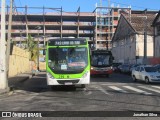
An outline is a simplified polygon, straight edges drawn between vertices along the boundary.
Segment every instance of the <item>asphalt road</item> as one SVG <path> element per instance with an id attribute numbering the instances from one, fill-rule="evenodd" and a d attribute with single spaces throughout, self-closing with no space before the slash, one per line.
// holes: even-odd
<path id="1" fill-rule="evenodd" d="M 109 78 L 104 76 L 97 76 L 91 78 L 91 84 L 84 89 L 80 88 L 76 88 L 73 86 L 60 87 L 56 87 L 53 89 L 46 84 L 46 77 L 44 72 L 39 74 L 28 80 L 24 81 L 20 83 L 15 83 L 13 92 L 8 93 L 10 94 L 0 96 L 0 110 L 3 111 L 98 111 L 96 112 L 90 112 L 92 113 L 86 112 L 87 113 L 80 112 L 84 116 L 88 114 L 91 118 L 96 116 L 102 118 L 104 113 L 112 116 L 122 116 L 127 117 L 126 114 L 131 114 L 128 112 L 135 111 L 148 111 L 148 113 L 155 111 L 160 111 L 160 84 L 146 84 L 143 82 L 138 82 L 134 83 L 129 75 L 117 74 L 112 74 Z M 58 114 L 63 114 L 58 112 L 55 116 Z M 122 113 L 116 111 L 123 111 Z M 111 111 L 107 113 L 106 111 Z M 77 114 L 76 112 L 73 114 Z M 102 112 L 103 114 L 99 113 Z"/>

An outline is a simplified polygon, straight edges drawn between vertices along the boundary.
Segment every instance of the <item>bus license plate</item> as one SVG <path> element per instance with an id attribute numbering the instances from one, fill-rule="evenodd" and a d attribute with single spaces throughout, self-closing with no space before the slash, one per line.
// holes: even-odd
<path id="1" fill-rule="evenodd" d="M 65 85 L 72 85 L 72 82 L 65 82 Z"/>

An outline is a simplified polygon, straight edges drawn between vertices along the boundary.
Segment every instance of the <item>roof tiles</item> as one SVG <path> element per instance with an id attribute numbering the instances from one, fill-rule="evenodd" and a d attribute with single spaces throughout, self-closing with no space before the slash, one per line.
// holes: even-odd
<path id="1" fill-rule="evenodd" d="M 146 27 L 147 31 L 147 34 L 153 35 L 153 27 L 151 27 L 152 23 L 156 16 L 156 14 L 132 14 L 131 17 L 125 16 L 124 14 L 125 17 L 129 22 L 135 30 L 137 32 L 141 34 L 144 33 L 145 26 L 148 26 Z"/>

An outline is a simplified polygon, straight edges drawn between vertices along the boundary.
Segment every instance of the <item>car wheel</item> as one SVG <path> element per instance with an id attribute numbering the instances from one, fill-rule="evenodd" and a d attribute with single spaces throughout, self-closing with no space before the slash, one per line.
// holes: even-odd
<path id="1" fill-rule="evenodd" d="M 149 82 L 149 78 L 147 77 L 145 77 L 145 83 L 148 84 Z"/>
<path id="2" fill-rule="evenodd" d="M 134 82 L 138 81 L 137 80 L 134 74 L 132 77 Z"/>

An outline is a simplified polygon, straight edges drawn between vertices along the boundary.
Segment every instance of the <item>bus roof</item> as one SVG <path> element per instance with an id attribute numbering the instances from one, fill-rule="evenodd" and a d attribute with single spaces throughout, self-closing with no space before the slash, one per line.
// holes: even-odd
<path id="1" fill-rule="evenodd" d="M 68 37 L 66 38 L 60 38 L 50 39 L 47 41 L 53 41 L 62 40 L 66 41 L 64 40 L 87 40 L 84 38 L 72 38 Z"/>

